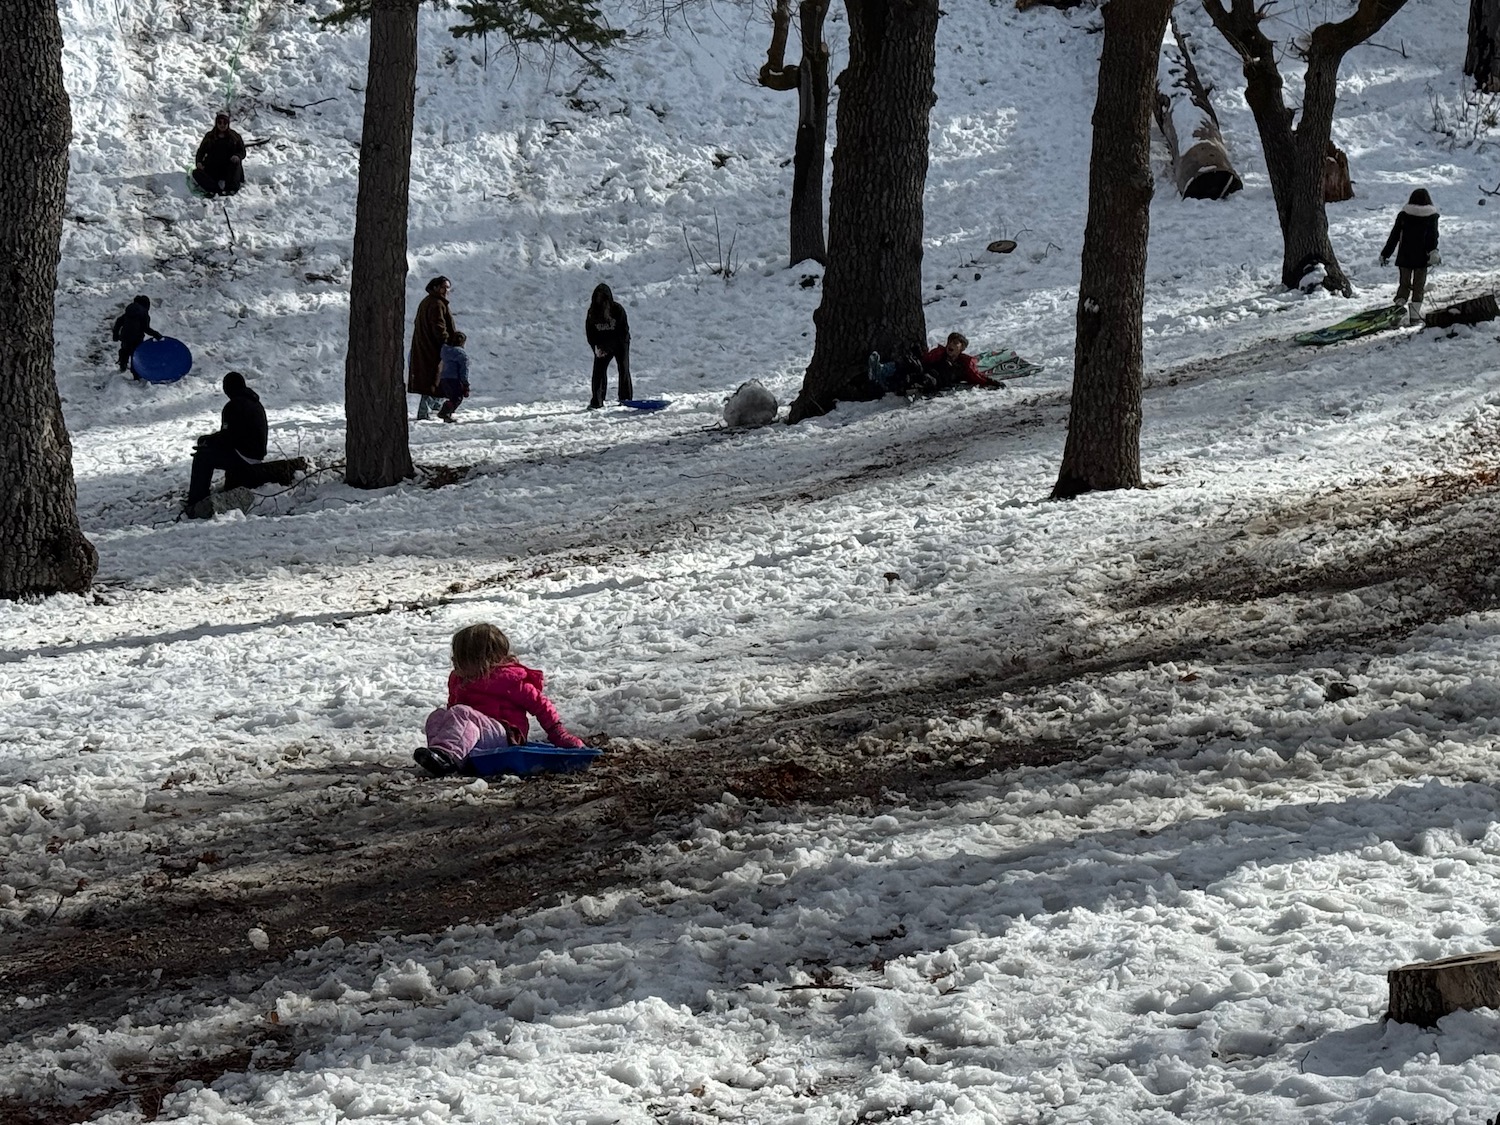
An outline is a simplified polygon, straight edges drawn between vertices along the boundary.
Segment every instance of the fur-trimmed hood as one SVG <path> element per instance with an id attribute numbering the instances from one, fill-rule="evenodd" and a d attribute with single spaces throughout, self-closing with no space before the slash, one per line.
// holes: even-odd
<path id="1" fill-rule="evenodd" d="M 1415 204 L 1407 203 L 1401 209 L 1403 213 L 1416 217 L 1422 218 L 1438 216 L 1439 212 L 1435 206 Z"/>

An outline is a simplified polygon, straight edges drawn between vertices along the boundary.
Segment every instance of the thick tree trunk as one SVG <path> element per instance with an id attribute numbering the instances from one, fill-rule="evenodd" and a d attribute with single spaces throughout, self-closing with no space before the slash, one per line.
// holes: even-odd
<path id="1" fill-rule="evenodd" d="M 1452 957 L 1436 961 L 1410 964 L 1388 972 L 1389 1000 L 1388 1018 L 1394 1022 L 1433 1028 L 1442 1017 L 1458 1010 L 1500 1007 L 1500 950 Z"/>
<path id="2" fill-rule="evenodd" d="M 1141 482 L 1139 448 L 1141 420 L 1142 316 L 1152 182 L 1150 134 L 1160 44 L 1173 0 L 1137 0 L 1132 4 L 1103 4 L 1104 35 L 1095 108 L 1089 176 L 1089 205 L 1083 244 L 1075 346 L 1075 366 L 1068 432 L 1054 498 L 1069 498 L 1093 490 L 1138 487 Z"/>
<path id="3" fill-rule="evenodd" d="M 827 10 L 827 0 L 803 0 L 799 7 L 802 48 L 798 87 L 799 107 L 790 216 L 790 259 L 792 266 L 809 259 L 826 265 L 827 258 L 824 232 L 823 177 L 829 100 L 828 49 L 822 38 L 822 29 Z"/>
<path id="4" fill-rule="evenodd" d="M 1204 0 L 1204 7 L 1217 28 L 1241 58 L 1246 80 L 1246 96 L 1260 133 L 1283 240 L 1282 283 L 1295 288 L 1314 265 L 1324 266 L 1326 288 L 1351 296 L 1352 287 L 1337 260 L 1329 237 L 1324 198 L 1324 162 L 1331 139 L 1338 71 L 1345 54 L 1380 30 L 1407 0 L 1359 0 L 1355 13 L 1342 21 L 1317 26 L 1308 39 L 1303 103 L 1296 127 L 1283 96 L 1283 82 L 1276 63 L 1278 51 L 1260 27 L 1267 10 L 1255 0 L 1231 0 L 1227 10 L 1221 0 Z"/>
<path id="5" fill-rule="evenodd" d="M 410 454 L 404 378 L 405 292 L 409 187 L 417 58 L 417 0 L 373 0 L 370 17 L 370 46 L 351 275 L 349 337 L 346 361 L 346 482 L 360 488 L 385 488 L 415 474 Z"/>
<path id="6" fill-rule="evenodd" d="M 1471 0 L 1468 30 L 1468 43 L 1464 66 L 1464 75 L 1472 77 L 1477 90 L 1484 92 L 1500 91 L 1500 67 L 1497 63 L 1497 44 L 1500 40 L 1500 0 Z"/>
<path id="7" fill-rule="evenodd" d="M 862 373 L 871 350 L 894 354 L 925 344 L 926 330 L 921 295 L 923 193 L 928 163 L 929 114 L 933 101 L 938 0 L 848 0 L 849 62 L 842 76 L 829 212 L 828 260 L 822 301 L 814 317 L 817 339 L 800 394 L 791 406 L 789 421 L 795 422 L 830 411 L 844 388 Z"/>
<path id="8" fill-rule="evenodd" d="M 1189 42 L 1174 17 L 1162 45 L 1158 74 L 1155 118 L 1168 144 L 1175 182 L 1181 198 L 1222 199 L 1242 189 L 1242 181 L 1231 161 L 1210 97 L 1209 88 L 1203 83 L 1192 58 Z"/>
<path id="9" fill-rule="evenodd" d="M 71 450 L 54 373 L 54 300 L 67 181 L 71 118 L 61 61 L 63 43 L 55 0 L 5 0 L 0 10 L 0 133 L 12 158 L 0 163 L 0 340 L 0 483 L 0 598 L 86 591 L 97 571 L 97 554 L 78 526 Z"/>

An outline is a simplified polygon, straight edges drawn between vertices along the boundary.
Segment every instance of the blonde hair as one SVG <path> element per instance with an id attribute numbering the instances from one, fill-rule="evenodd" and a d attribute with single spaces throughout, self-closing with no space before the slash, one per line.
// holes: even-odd
<path id="1" fill-rule="evenodd" d="M 493 624 L 480 623 L 465 627 L 454 634 L 451 642 L 452 668 L 461 680 L 467 682 L 480 678 L 511 659 L 510 643 L 506 634 Z"/>

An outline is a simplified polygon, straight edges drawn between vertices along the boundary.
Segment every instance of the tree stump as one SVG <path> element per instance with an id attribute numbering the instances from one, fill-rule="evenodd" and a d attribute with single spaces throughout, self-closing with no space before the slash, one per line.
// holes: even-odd
<path id="1" fill-rule="evenodd" d="M 1353 197 L 1353 193 L 1347 155 L 1330 141 L 1327 146 L 1324 163 L 1324 175 L 1323 182 L 1325 203 L 1345 201 Z"/>
<path id="2" fill-rule="evenodd" d="M 1500 316 L 1500 305 L 1494 295 L 1485 295 L 1437 307 L 1423 317 L 1424 323 L 1429 327 L 1445 328 L 1457 324 L 1474 324 L 1495 319 Z"/>
<path id="3" fill-rule="evenodd" d="M 1388 971 L 1389 1001 L 1388 1019 L 1431 1028 L 1442 1017 L 1454 1011 L 1485 1007 L 1500 1008 L 1500 950 L 1457 956 L 1431 962 L 1410 964 Z"/>

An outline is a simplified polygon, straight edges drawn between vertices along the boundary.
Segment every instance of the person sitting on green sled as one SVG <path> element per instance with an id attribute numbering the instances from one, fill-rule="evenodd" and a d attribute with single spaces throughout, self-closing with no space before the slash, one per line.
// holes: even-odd
<path id="1" fill-rule="evenodd" d="M 891 362 L 884 362 L 878 352 L 872 352 L 868 361 L 867 374 L 871 383 L 883 393 L 889 391 L 904 394 L 934 394 L 960 386 L 996 387 L 996 382 L 979 371 L 975 358 L 967 353 L 968 340 L 963 334 L 955 331 L 949 334 L 946 343 L 922 354 Z"/>
<path id="2" fill-rule="evenodd" d="M 208 196 L 235 195 L 244 184 L 243 161 L 246 152 L 246 147 L 242 136 L 230 127 L 230 117 L 226 111 L 216 114 L 214 128 L 205 134 L 196 151 L 192 176 L 198 187 Z"/>

